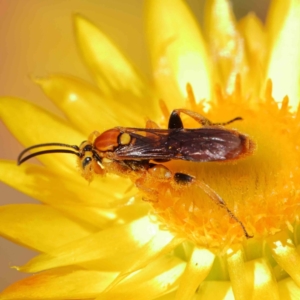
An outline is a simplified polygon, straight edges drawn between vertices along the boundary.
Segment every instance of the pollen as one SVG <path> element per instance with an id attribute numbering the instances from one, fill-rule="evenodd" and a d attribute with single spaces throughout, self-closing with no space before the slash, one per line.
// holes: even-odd
<path id="1" fill-rule="evenodd" d="M 229 95 L 222 92 L 220 88 L 216 88 L 216 97 L 211 102 L 211 110 L 205 112 L 201 103 L 196 107 L 195 111 L 214 122 L 222 122 L 235 117 L 242 117 L 242 121 L 232 123 L 225 127 L 235 129 L 252 139 L 258 147 L 249 157 L 240 159 L 233 162 L 215 162 L 201 163 L 172 161 L 165 164 L 172 173 L 181 172 L 195 177 L 195 184 L 179 185 L 172 181 L 161 182 L 152 178 L 144 182 L 143 190 L 152 204 L 154 213 L 159 219 L 165 228 L 193 242 L 199 246 L 203 246 L 220 251 L 226 250 L 231 244 L 239 243 L 246 239 L 245 233 L 239 223 L 228 211 L 232 212 L 254 239 L 258 239 L 272 235 L 286 229 L 293 232 L 293 225 L 298 221 L 300 196 L 296 186 L 300 179 L 300 171 L 295 162 L 299 162 L 299 142 L 300 116 L 299 111 L 294 112 L 290 109 L 287 96 L 280 102 L 276 102 L 272 97 L 272 87 L 271 80 L 268 84 L 264 98 L 250 102 L 241 96 L 239 78 L 237 78 L 235 91 Z M 204 184 L 220 196 L 226 205 L 225 209 L 205 193 L 200 186 Z M 193 127 L 201 125 L 190 124 L 187 119 L 183 126 Z M 192 104 L 188 101 L 188 106 Z"/>

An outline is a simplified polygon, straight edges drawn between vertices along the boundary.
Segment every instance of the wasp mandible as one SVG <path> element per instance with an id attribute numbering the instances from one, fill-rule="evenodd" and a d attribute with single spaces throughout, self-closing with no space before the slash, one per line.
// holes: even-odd
<path id="1" fill-rule="evenodd" d="M 179 185 L 195 185 L 202 189 L 210 198 L 227 211 L 231 218 L 238 222 L 247 238 L 251 238 L 243 224 L 227 206 L 225 201 L 211 188 L 203 182 L 188 174 L 170 171 L 164 163 L 173 160 L 181 160 L 197 162 L 227 161 L 236 160 L 251 155 L 255 149 L 255 143 L 247 136 L 233 129 L 226 129 L 224 126 L 243 118 L 239 117 L 223 123 L 214 123 L 198 113 L 185 109 L 176 109 L 170 114 L 168 129 L 153 128 L 152 123 L 148 122 L 145 128 L 116 127 L 101 133 L 93 132 L 87 141 L 82 142 L 80 146 L 61 143 L 50 143 L 38 144 L 27 148 L 19 154 L 18 161 L 19 165 L 31 158 L 39 155 L 53 153 L 69 153 L 74 154 L 78 157 L 78 161 L 83 177 L 91 182 L 94 174 L 104 175 L 109 172 L 124 176 L 128 175 L 136 184 L 147 175 L 152 177 L 159 181 L 172 181 Z M 201 124 L 201 128 L 190 129 L 184 128 L 180 114 L 185 114 Z M 27 154 L 29 150 L 42 147 L 56 147 L 53 149 L 49 149 Z"/>

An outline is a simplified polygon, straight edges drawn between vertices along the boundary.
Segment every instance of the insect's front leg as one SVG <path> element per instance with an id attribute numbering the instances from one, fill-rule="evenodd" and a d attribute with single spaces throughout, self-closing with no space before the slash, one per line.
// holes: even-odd
<path id="1" fill-rule="evenodd" d="M 197 113 L 193 111 L 185 109 L 175 109 L 177 110 L 173 110 L 170 116 L 169 121 L 168 128 L 171 129 L 179 129 L 183 128 L 183 124 L 179 114 L 183 113 L 187 115 L 196 121 L 203 126 L 215 126 L 219 125 L 224 126 L 238 120 L 242 120 L 242 118 L 241 117 L 237 117 L 233 119 L 226 122 L 220 123 L 214 123 L 200 114 Z"/>
<path id="2" fill-rule="evenodd" d="M 227 206 L 224 200 L 211 188 L 203 182 L 188 174 L 176 172 L 177 173 L 172 173 L 167 167 L 161 164 L 152 164 L 148 169 L 144 176 L 141 176 L 136 182 L 137 187 L 143 191 L 148 196 L 150 200 L 146 200 L 151 202 L 155 202 L 159 201 L 159 195 L 168 192 L 164 189 L 166 185 L 162 183 L 170 183 L 170 186 L 174 186 L 174 184 L 180 186 L 191 186 L 193 185 L 198 187 L 206 193 L 216 204 L 225 209 L 229 216 L 237 222 L 241 227 L 247 239 L 254 237 L 250 235 L 243 224 Z M 155 186 L 160 190 L 158 191 L 152 187 Z"/>

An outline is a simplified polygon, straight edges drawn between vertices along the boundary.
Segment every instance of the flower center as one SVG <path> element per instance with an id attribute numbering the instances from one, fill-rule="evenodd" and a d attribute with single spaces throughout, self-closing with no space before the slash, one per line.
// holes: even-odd
<path id="1" fill-rule="evenodd" d="M 205 113 L 201 104 L 197 105 L 193 104 L 193 109 L 213 122 L 223 122 L 236 116 L 244 119 L 233 123 L 225 128 L 234 128 L 251 138 L 257 144 L 257 148 L 252 156 L 232 162 L 212 162 L 202 163 L 179 161 L 172 161 L 165 164 L 173 173 L 180 172 L 194 176 L 197 181 L 204 182 L 224 200 L 228 208 L 254 238 L 259 238 L 274 234 L 283 229 L 293 230 L 293 223 L 298 219 L 300 191 L 296 186 L 300 179 L 299 156 L 299 146 L 300 114 L 291 112 L 287 98 L 282 102 L 280 108 L 271 95 L 271 83 L 269 83 L 265 99 L 251 101 L 242 97 L 237 86 L 236 91 L 230 95 L 224 95 L 218 91 L 216 100 L 210 103 L 211 109 Z M 200 188 L 195 184 L 179 185 L 168 181 L 159 183 L 153 180 L 149 184 L 157 194 L 157 201 L 152 202 L 154 212 L 164 226 L 168 229 L 200 246 L 204 246 L 213 249 L 223 249 L 235 243 L 245 240 L 245 235 L 239 223 L 224 208 L 217 204 Z M 200 127 L 199 124 L 190 124 L 188 120 L 184 120 L 184 124 L 189 127 Z"/>

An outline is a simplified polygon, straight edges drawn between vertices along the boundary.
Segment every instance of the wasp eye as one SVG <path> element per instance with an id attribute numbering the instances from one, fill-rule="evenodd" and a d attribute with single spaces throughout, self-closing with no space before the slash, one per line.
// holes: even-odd
<path id="1" fill-rule="evenodd" d="M 91 151 L 92 149 L 92 145 L 89 144 L 85 146 L 82 150 L 84 152 Z"/>
<path id="2" fill-rule="evenodd" d="M 82 162 L 82 166 L 84 170 L 86 167 L 87 166 L 91 163 L 92 159 L 91 157 L 85 157 L 83 161 Z"/>

